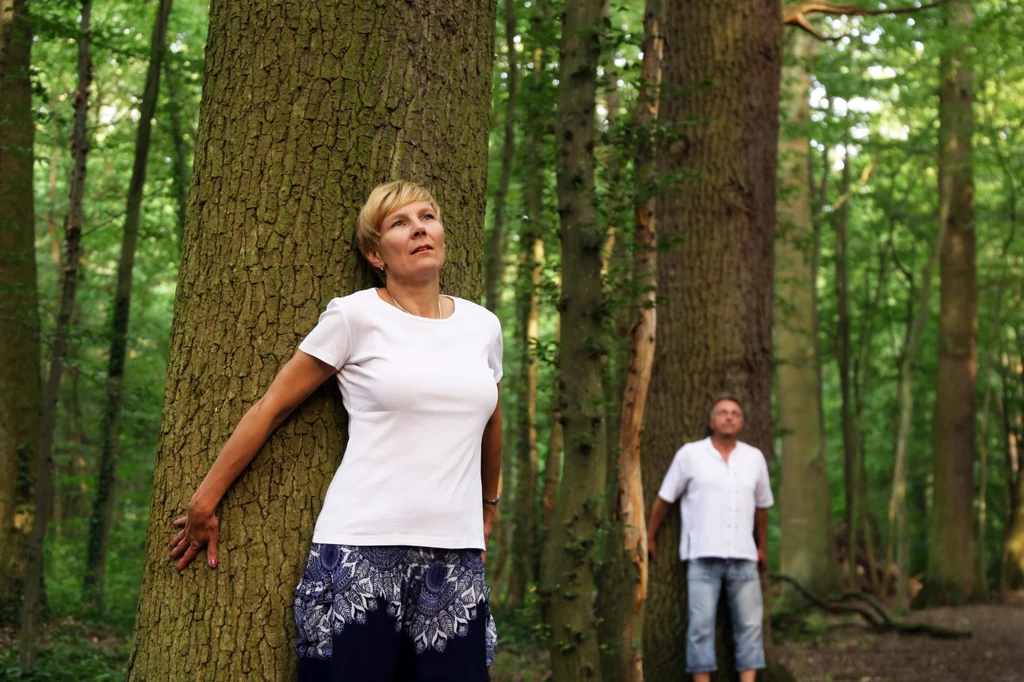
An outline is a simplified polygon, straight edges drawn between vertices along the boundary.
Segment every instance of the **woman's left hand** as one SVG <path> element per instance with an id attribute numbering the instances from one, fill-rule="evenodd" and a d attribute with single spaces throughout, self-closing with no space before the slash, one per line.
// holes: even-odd
<path id="1" fill-rule="evenodd" d="M 483 524 L 484 522 L 485 550 L 481 553 L 481 557 L 486 564 L 486 548 L 488 547 L 490 538 L 492 533 L 497 515 L 497 505 L 483 503 Z"/>

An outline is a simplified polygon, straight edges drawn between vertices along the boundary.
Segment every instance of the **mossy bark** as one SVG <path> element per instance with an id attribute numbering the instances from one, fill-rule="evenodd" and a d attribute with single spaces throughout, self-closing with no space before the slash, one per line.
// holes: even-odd
<path id="1" fill-rule="evenodd" d="M 0 4 L 0 624 L 13 622 L 21 602 L 25 572 L 24 556 L 31 522 L 29 474 L 37 450 L 39 434 L 40 368 L 40 328 L 34 240 L 33 150 L 35 129 L 31 101 L 32 87 L 30 73 L 32 31 L 25 0 L 3 0 Z"/>
<path id="2" fill-rule="evenodd" d="M 560 299 L 561 323 L 571 332 L 562 336 L 559 348 L 559 387 L 564 397 L 563 420 L 565 443 L 562 484 L 559 491 L 554 524 L 550 591 L 551 665 L 555 682 L 601 678 L 594 608 L 594 575 L 598 529 L 606 477 L 606 445 L 604 389 L 604 301 L 601 272 L 601 247 L 605 238 L 598 218 L 594 189 L 595 104 L 599 47 L 600 0 L 570 0 L 565 7 L 559 75 L 557 138 L 557 190 L 561 232 L 562 293 Z"/>
<path id="3" fill-rule="evenodd" d="M 352 242 L 356 215 L 372 186 L 399 176 L 426 184 L 439 200 L 446 230 L 448 262 L 442 274 L 442 292 L 479 299 L 495 2 L 421 0 L 399 3 L 350 0 L 327 5 L 288 0 L 279 2 L 215 0 L 212 5 L 194 173 L 189 197 L 142 586 L 127 680 L 294 680 L 292 593 L 303 568 L 316 514 L 345 444 L 343 405 L 329 382 L 282 424 L 221 504 L 220 566 L 214 571 L 199 561 L 177 574 L 166 555 L 172 520 L 179 516 L 234 425 L 266 388 L 330 299 L 367 286 L 368 272 Z"/>

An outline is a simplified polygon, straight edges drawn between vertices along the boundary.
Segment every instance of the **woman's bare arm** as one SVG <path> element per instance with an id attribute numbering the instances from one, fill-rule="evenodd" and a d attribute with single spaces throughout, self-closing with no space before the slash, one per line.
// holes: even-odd
<path id="1" fill-rule="evenodd" d="M 499 481 L 501 470 L 502 446 L 501 438 L 502 434 L 502 420 L 500 404 L 500 381 L 498 385 L 499 400 L 484 429 L 482 440 L 481 475 L 483 497 L 493 499 L 498 497 Z M 485 543 L 485 547 L 490 537 L 496 515 L 496 505 L 483 504 Z"/>
<path id="2" fill-rule="evenodd" d="M 272 432 L 314 391 L 337 370 L 333 367 L 299 350 L 278 373 L 268 390 L 247 412 L 239 422 L 189 503 L 187 515 L 175 521 L 174 525 L 182 528 L 171 543 L 171 558 L 180 558 L 175 567 L 180 570 L 190 563 L 202 548 L 208 545 L 209 566 L 215 567 L 217 563 L 217 541 L 219 537 L 219 522 L 214 512 L 225 492 L 257 454 Z"/>

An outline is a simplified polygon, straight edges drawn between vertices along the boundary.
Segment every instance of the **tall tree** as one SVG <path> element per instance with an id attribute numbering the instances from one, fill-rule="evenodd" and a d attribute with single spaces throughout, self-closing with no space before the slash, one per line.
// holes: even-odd
<path id="1" fill-rule="evenodd" d="M 659 118 L 661 128 L 667 129 L 657 153 L 661 175 L 684 180 L 658 197 L 659 242 L 673 245 L 658 256 L 659 324 L 654 374 L 648 401 L 645 430 L 643 476 L 646 502 L 650 505 L 676 450 L 685 442 L 699 439 L 705 432 L 710 398 L 725 389 L 739 396 L 746 410 L 745 439 L 770 456 L 772 449 L 771 393 L 772 373 L 771 326 L 777 130 L 781 57 L 781 9 L 778 1 L 758 0 L 739 13 L 730 2 L 667 2 L 664 35 L 688 37 L 684 40 L 666 40 Z M 651 565 L 644 625 L 645 679 L 656 682 L 685 678 L 686 604 L 686 570 L 678 555 L 679 521 L 674 513 L 665 525 L 662 548 Z M 735 673 L 731 656 L 719 656 L 720 679 Z M 785 672 L 773 670 L 762 679 L 774 679 Z"/>
<path id="2" fill-rule="evenodd" d="M 781 572 L 792 577 L 819 594 L 830 594 L 838 585 L 835 544 L 833 540 L 819 359 L 817 295 L 818 251 L 813 220 L 809 163 L 811 151 L 809 138 L 811 77 L 809 61 L 813 58 L 815 41 L 803 32 L 788 34 L 782 78 L 782 106 L 783 124 L 779 153 L 778 224 L 775 246 L 775 339 L 777 360 L 779 423 L 782 433 L 782 479 L 780 488 Z"/>
<path id="3" fill-rule="evenodd" d="M 647 590 L 647 535 L 641 471 L 641 445 L 647 396 L 653 370 L 656 341 L 656 298 L 657 230 L 654 210 L 657 179 L 654 131 L 657 125 L 664 38 L 662 31 L 663 7 L 661 0 L 646 0 L 642 68 L 634 118 L 635 132 L 633 209 L 635 299 L 627 312 L 631 319 L 629 364 L 626 371 L 617 429 L 609 429 L 610 444 L 617 441 L 615 464 L 608 472 L 614 503 L 606 560 L 601 572 L 597 606 L 602 644 L 602 675 L 605 682 L 643 682 L 642 619 Z"/>
<path id="4" fill-rule="evenodd" d="M 533 165 L 524 181 L 532 186 L 523 190 L 530 205 L 525 207 L 520 236 L 517 271 L 515 282 L 515 333 L 519 355 L 519 375 L 517 381 L 517 405 L 515 427 L 515 495 L 513 501 L 513 534 L 511 546 L 511 563 L 506 606 L 510 609 L 517 609 L 523 606 L 528 585 L 536 580 L 534 554 L 537 519 L 537 477 L 538 473 L 537 408 L 538 369 L 536 354 L 539 314 L 538 293 L 543 255 L 542 234 L 538 231 L 543 220 L 543 168 L 532 158 Z M 505 0 L 505 29 L 508 52 L 508 90 L 501 175 L 495 203 L 495 234 L 499 229 L 499 222 L 504 223 L 509 182 L 515 151 L 514 138 L 517 89 L 519 80 L 517 47 L 514 39 L 517 34 L 514 0 Z M 488 268 L 500 269 L 500 261 L 492 261 L 492 254 L 499 254 L 503 250 L 496 244 L 488 252 Z M 492 276 L 489 271 L 485 276 L 486 287 L 492 287 Z M 539 129 L 527 144 L 538 145 L 536 136 L 543 133 Z M 540 150 L 532 149 L 525 154 L 536 155 Z M 538 62 L 543 63 L 542 50 Z"/>
<path id="5" fill-rule="evenodd" d="M 506 204 L 515 152 L 515 117 L 518 80 L 518 59 L 516 45 L 513 39 L 517 36 L 516 29 L 515 0 L 504 0 L 505 35 L 507 52 L 507 97 L 505 110 L 504 133 L 499 181 L 495 197 L 493 226 L 487 241 L 485 273 L 485 304 L 492 312 L 498 308 L 498 287 L 504 267 Z"/>
<path id="6" fill-rule="evenodd" d="M 555 682 L 601 678 L 594 612 L 594 563 L 601 503 L 606 477 L 606 442 L 603 383 L 605 349 L 603 345 L 604 299 L 601 272 L 601 249 L 604 239 L 595 201 L 595 112 L 598 58 L 600 54 L 600 0 L 569 0 L 565 5 L 559 73 L 557 140 L 557 189 L 561 234 L 562 287 L 560 306 L 562 324 L 573 332 L 562 337 L 559 349 L 559 385 L 564 396 L 563 415 L 565 446 L 562 476 L 553 529 L 554 551 L 549 589 L 551 666 Z"/>
<path id="7" fill-rule="evenodd" d="M 150 57 L 140 109 L 140 118 L 136 137 L 134 162 L 127 195 L 126 215 L 122 239 L 113 309 L 98 481 L 91 514 L 86 549 L 86 562 L 83 586 L 83 600 L 92 608 L 102 610 L 108 548 L 113 513 L 120 426 L 123 407 L 124 380 L 134 265 L 153 119 L 158 98 L 162 64 L 166 50 L 166 31 L 173 0 L 160 0 L 151 38 Z"/>
<path id="8" fill-rule="evenodd" d="M 897 611 L 904 611 L 909 604 L 910 532 L 906 503 L 909 466 L 909 455 L 914 405 L 914 374 L 924 330 L 929 314 L 934 271 L 939 261 L 946 223 L 940 223 L 921 275 L 915 301 L 907 305 L 908 320 L 902 348 L 900 352 L 896 393 L 897 415 L 893 462 L 893 477 L 888 508 L 889 539 L 887 544 L 886 565 L 895 565 L 897 570 L 894 606 Z M 910 292 L 916 288 L 911 285 Z"/>
<path id="9" fill-rule="evenodd" d="M 21 621 L 22 665 L 29 670 L 34 666 L 42 617 L 43 587 L 43 548 L 53 505 L 54 479 L 52 455 L 60 385 L 78 284 L 81 234 L 84 217 L 83 203 L 89 146 L 88 123 L 89 95 L 92 82 L 91 37 L 90 27 L 92 0 L 81 0 L 80 28 L 77 40 L 77 84 L 74 99 L 75 120 L 72 137 L 72 168 L 69 191 L 69 204 L 64 226 L 66 252 L 61 287 L 60 303 L 51 345 L 49 370 L 41 401 L 39 428 L 39 442 L 33 469 L 35 512 L 27 548 L 26 573 L 31 579 L 26 581 Z"/>
<path id="10" fill-rule="evenodd" d="M 974 473 L 977 331 L 977 290 L 975 260 L 973 149 L 973 77 L 968 38 L 973 25 L 973 11 L 970 2 L 956 1 L 944 6 L 951 41 L 940 56 L 939 112 L 939 218 L 945 225 L 940 271 L 939 361 L 934 429 L 934 487 L 930 521 L 928 567 L 922 599 L 931 604 L 957 604 L 978 596 L 974 542 Z"/>
<path id="11" fill-rule="evenodd" d="M 27 0 L 1 0 L 0 5 L 0 622 L 13 621 L 21 603 L 25 570 L 24 560 L 28 531 L 31 524 L 29 492 L 23 482 L 34 461 L 39 438 L 40 364 L 40 328 L 34 245 L 33 149 L 35 128 L 32 114 L 31 51 L 33 38 Z"/>
<path id="12" fill-rule="evenodd" d="M 858 549 L 860 536 L 858 532 L 862 506 L 865 502 L 860 495 L 862 466 L 859 460 L 860 449 L 854 414 L 852 378 L 852 343 L 850 301 L 848 230 L 849 224 L 852 164 L 848 148 L 844 145 L 844 152 L 839 204 L 834 212 L 835 246 L 834 254 L 837 321 L 835 336 L 836 359 L 840 380 L 841 406 L 841 428 L 842 432 L 846 512 L 847 578 L 850 588 L 854 590 L 860 590 Z"/>
<path id="13" fill-rule="evenodd" d="M 251 468 L 227 494 L 221 512 L 220 563 L 215 571 L 194 563 L 185 576 L 176 575 L 165 553 L 172 520 L 180 514 L 234 424 L 261 394 L 330 298 L 364 287 L 369 280 L 362 258 L 352 246 L 355 218 L 372 186 L 398 176 L 422 182 L 434 191 L 443 210 L 449 259 L 442 276 L 442 290 L 474 300 L 481 294 L 482 224 L 485 198 L 495 3 L 448 0 L 323 5 L 311 12 L 308 3 L 216 0 L 211 5 L 203 100 L 170 349 L 161 435 L 158 447 L 142 589 L 127 678 L 132 681 L 213 679 L 259 675 L 272 680 L 294 679 L 291 604 L 322 497 L 344 446 L 343 409 L 333 386 L 325 386 L 274 433 Z"/>

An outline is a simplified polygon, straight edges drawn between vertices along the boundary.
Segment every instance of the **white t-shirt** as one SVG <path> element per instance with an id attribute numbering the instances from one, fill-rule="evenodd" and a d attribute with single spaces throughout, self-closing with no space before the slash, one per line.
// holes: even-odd
<path id="1" fill-rule="evenodd" d="M 678 450 L 657 495 L 670 504 L 683 497 L 680 505 L 681 521 L 680 558 L 684 560 L 709 557 L 757 560 L 757 549 L 753 535 L 755 510 L 771 507 L 774 503 L 765 459 L 761 450 L 738 441 L 727 463 L 713 446 L 710 438 L 687 444 Z"/>
<path id="2" fill-rule="evenodd" d="M 399 545 L 444 548 L 484 548 L 482 513 L 481 448 L 483 430 L 497 403 L 497 383 L 502 377 L 502 334 L 497 316 L 477 304 L 453 296 L 454 311 L 447 319 L 429 319 L 407 314 L 381 299 L 374 288 L 333 299 L 298 349 L 337 368 L 336 376 L 349 417 L 349 438 L 343 459 L 330 485 L 314 531 L 313 542 L 355 545 Z"/>

